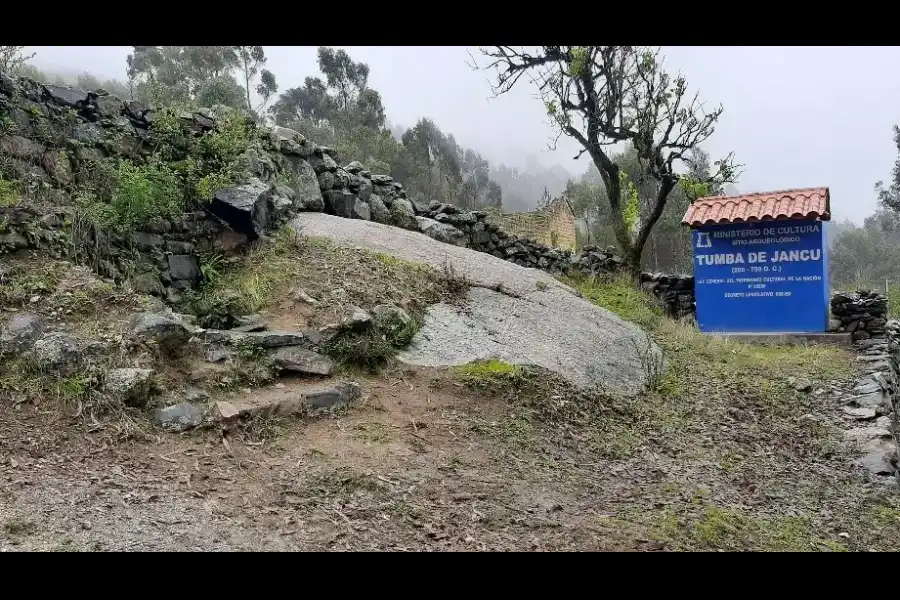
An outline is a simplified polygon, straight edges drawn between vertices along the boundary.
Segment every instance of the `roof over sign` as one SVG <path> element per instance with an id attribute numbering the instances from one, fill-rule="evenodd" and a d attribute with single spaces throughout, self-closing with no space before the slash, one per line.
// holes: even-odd
<path id="1" fill-rule="evenodd" d="M 705 225 L 740 223 L 773 220 L 796 220 L 819 219 L 825 221 L 830 220 L 830 195 L 828 187 L 821 187 L 742 195 L 736 196 L 711 196 L 697 199 L 688 208 L 682 220 L 682 224 L 697 227 Z"/>

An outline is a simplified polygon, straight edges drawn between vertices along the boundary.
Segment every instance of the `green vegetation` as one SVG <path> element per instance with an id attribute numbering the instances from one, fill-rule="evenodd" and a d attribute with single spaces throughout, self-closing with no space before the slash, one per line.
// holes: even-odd
<path id="1" fill-rule="evenodd" d="M 155 219 L 176 219 L 202 202 L 211 200 L 215 191 L 239 182 L 246 176 L 239 167 L 239 158 L 249 147 L 255 134 L 252 123 L 239 115 L 222 116 L 216 129 L 198 136 L 188 130 L 173 108 L 159 111 L 152 131 L 155 153 L 144 163 L 129 161 L 92 160 L 81 166 L 81 184 L 76 203 L 80 215 L 99 230 L 124 234 L 138 230 Z"/>
<path id="2" fill-rule="evenodd" d="M 667 510 L 650 515 L 640 514 L 635 511 L 624 511 L 618 518 L 605 518 L 601 520 L 601 527 L 632 529 L 646 528 L 644 535 L 663 543 L 667 549 L 678 551 L 709 551 L 714 550 L 737 551 L 790 552 L 829 551 L 846 552 L 846 546 L 837 539 L 829 539 L 823 536 L 814 523 L 803 517 L 757 517 L 743 510 L 724 508 L 715 505 L 702 503 L 706 492 L 698 490 L 695 494 L 692 508 L 680 514 Z"/>
<path id="3" fill-rule="evenodd" d="M 481 386 L 509 385 L 514 386 L 520 383 L 529 373 L 525 367 L 518 365 L 514 365 L 495 359 L 488 359 L 454 367 L 450 370 L 468 383 Z"/>
<path id="4" fill-rule="evenodd" d="M 632 278 L 624 274 L 601 279 L 578 277 L 564 277 L 562 281 L 579 291 L 587 300 L 645 328 L 652 329 L 660 325 L 664 314 L 661 308 L 648 296 L 637 288 Z"/>
<path id="5" fill-rule="evenodd" d="M 94 194 L 86 193 L 78 197 L 79 207 L 99 225 L 106 229 L 127 232 L 135 231 L 153 218 L 176 218 L 185 212 L 184 196 L 176 174 L 165 164 L 155 161 L 147 165 L 138 166 L 126 161 L 118 164 L 112 195 L 108 203 L 98 201 Z"/>
<path id="6" fill-rule="evenodd" d="M 0 178 L 0 208 L 16 206 L 19 203 L 21 195 L 20 191 L 19 184 L 15 182 Z"/>

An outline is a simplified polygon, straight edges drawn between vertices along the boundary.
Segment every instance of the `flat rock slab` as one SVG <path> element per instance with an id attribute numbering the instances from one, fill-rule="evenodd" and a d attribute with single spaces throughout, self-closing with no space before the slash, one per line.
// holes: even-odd
<path id="1" fill-rule="evenodd" d="M 257 389 L 243 396 L 232 399 L 213 402 L 211 413 L 214 420 L 228 422 L 255 415 L 274 416 L 288 416 L 299 414 L 308 409 L 327 409 L 350 404 L 361 396 L 361 388 L 358 383 L 350 381 L 315 383 L 262 388 Z"/>
<path id="2" fill-rule="evenodd" d="M 303 235 L 325 238 L 344 246 L 359 247 L 426 264 L 440 270 L 447 265 L 474 285 L 469 292 L 465 312 L 443 303 L 429 307 L 423 326 L 400 358 L 408 364 L 437 367 L 465 364 L 478 359 L 497 358 L 513 364 L 534 365 L 554 371 L 581 389 L 599 387 L 609 392 L 624 395 L 634 395 L 646 387 L 646 360 L 658 361 L 661 353 L 638 327 L 579 297 L 575 291 L 542 271 L 522 267 L 484 253 L 440 242 L 420 233 L 367 221 L 345 219 L 319 213 L 301 213 L 291 225 Z"/>

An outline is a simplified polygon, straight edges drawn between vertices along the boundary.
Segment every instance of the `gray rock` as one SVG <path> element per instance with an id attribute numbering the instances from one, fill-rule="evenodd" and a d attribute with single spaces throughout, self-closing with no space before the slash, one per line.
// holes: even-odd
<path id="1" fill-rule="evenodd" d="M 292 296 L 294 301 L 301 302 L 308 304 L 311 306 L 315 306 L 319 305 L 319 301 L 312 297 L 301 289 L 299 289 L 294 291 Z"/>
<path id="2" fill-rule="evenodd" d="M 79 89 L 66 86 L 60 86 L 46 84 L 42 86 L 47 98 L 54 103 L 69 108 L 80 108 L 87 104 L 87 93 Z"/>
<path id="3" fill-rule="evenodd" d="M 371 194 L 368 199 L 367 202 L 370 208 L 371 216 L 371 220 L 383 224 L 390 224 L 391 220 L 391 214 L 379 195 L 375 194 Z"/>
<path id="4" fill-rule="evenodd" d="M 812 384 L 805 380 L 789 377 L 787 383 L 797 391 L 802 392 L 809 392 L 812 388 Z"/>
<path id="5" fill-rule="evenodd" d="M 275 135 L 278 138 L 282 141 L 291 141 L 300 144 L 305 143 L 305 137 L 295 130 L 277 125 L 272 127 L 272 131 Z"/>
<path id="6" fill-rule="evenodd" d="M 323 193 L 326 212 L 342 217 L 366 220 L 370 220 L 371 214 L 369 206 L 352 193 L 346 190 L 328 190 Z"/>
<path id="7" fill-rule="evenodd" d="M 323 154 L 322 159 L 324 168 L 329 171 L 334 172 L 338 170 L 339 166 L 336 162 L 332 156 L 333 151 L 325 147 L 322 147 Z"/>
<path id="8" fill-rule="evenodd" d="M 421 234 L 375 223 L 343 219 L 323 214 L 302 213 L 290 225 L 304 236 L 325 238 L 340 246 L 359 247 L 426 264 L 439 270 L 449 265 L 459 276 L 471 282 L 464 308 L 442 303 L 429 307 L 422 326 L 407 349 L 400 354 L 400 359 L 410 364 L 439 367 L 463 364 L 482 358 L 496 358 L 514 364 L 535 365 L 554 371 L 579 388 L 590 389 L 600 385 L 610 393 L 632 396 L 646 388 L 646 361 L 662 362 L 661 352 L 638 327 L 578 296 L 573 289 L 556 281 L 537 269 L 526 269 L 485 253 L 442 243 Z M 538 289 L 537 281 L 546 283 L 546 289 Z"/>
<path id="9" fill-rule="evenodd" d="M 264 318 L 261 314 L 256 313 L 237 317 L 236 322 L 240 325 L 232 329 L 232 331 L 251 332 L 263 331 L 267 329 Z"/>
<path id="10" fill-rule="evenodd" d="M 411 331 L 411 327 L 413 320 L 411 316 L 404 310 L 398 306 L 383 304 L 373 308 L 374 323 L 377 329 L 383 332 L 391 339 L 404 346 L 410 339 L 403 339 L 407 333 Z"/>
<path id="11" fill-rule="evenodd" d="M 148 344 L 158 346 L 166 350 L 175 351 L 184 347 L 191 336 L 192 331 L 188 325 L 174 318 L 154 313 L 136 313 L 129 320 L 129 335 L 136 340 Z"/>
<path id="12" fill-rule="evenodd" d="M 333 173 L 325 171 L 317 175 L 317 179 L 319 188 L 322 192 L 342 187 L 337 181 Z"/>
<path id="13" fill-rule="evenodd" d="M 205 356 L 206 361 L 214 364 L 226 362 L 233 358 L 236 354 L 234 351 L 223 348 L 211 348 L 206 351 Z"/>
<path id="14" fill-rule="evenodd" d="M 315 375 L 331 375 L 334 366 L 332 361 L 328 358 L 310 350 L 300 347 L 292 347 L 281 347 L 270 354 L 272 360 L 279 369 L 286 372 Z"/>
<path id="15" fill-rule="evenodd" d="M 103 127 L 96 123 L 81 123 L 74 128 L 73 134 L 73 138 L 80 143 L 86 146 L 92 146 L 103 142 L 107 136 L 106 132 Z"/>
<path id="16" fill-rule="evenodd" d="M 889 476 L 893 475 L 895 470 L 891 460 L 895 453 L 895 448 L 892 441 L 885 439 L 874 439 L 867 443 L 863 448 L 864 456 L 854 461 L 856 465 L 869 471 L 872 475 L 881 476 Z"/>
<path id="17" fill-rule="evenodd" d="M 160 235 L 155 233 L 141 232 L 136 232 L 133 237 L 135 243 L 139 248 L 146 249 L 151 249 L 165 245 L 165 239 Z"/>
<path id="18" fill-rule="evenodd" d="M 347 382 L 333 388 L 325 390 L 303 394 L 303 401 L 314 408 L 321 409 L 332 408 L 343 405 L 348 405 L 360 397 L 361 393 L 361 388 L 359 384 L 355 382 Z"/>
<path id="19" fill-rule="evenodd" d="M 867 444 L 873 440 L 892 440 L 892 435 L 890 430 L 880 418 L 876 422 L 874 426 L 866 426 L 845 430 L 844 435 L 847 440 L 861 448 L 865 448 Z"/>
<path id="20" fill-rule="evenodd" d="M 887 401 L 882 391 L 879 391 L 859 396 L 852 397 L 848 399 L 847 403 L 854 406 L 861 407 L 872 408 L 879 411 L 884 411 L 887 407 Z"/>
<path id="21" fill-rule="evenodd" d="M 155 372 L 151 369 L 133 368 L 117 368 L 107 372 L 104 386 L 107 393 L 128 406 L 143 407 L 149 402 L 155 390 L 154 385 Z"/>
<path id="22" fill-rule="evenodd" d="M 196 283 L 201 278 L 201 272 L 196 257 L 191 255 L 169 255 L 168 261 L 170 277 L 175 280 L 182 280 Z"/>
<path id="23" fill-rule="evenodd" d="M 233 229 L 254 239 L 264 234 L 268 225 L 268 209 L 269 187 L 258 179 L 254 178 L 246 184 L 222 190 L 215 192 L 214 198 L 209 207 L 213 214 L 224 221 Z"/>
<path id="24" fill-rule="evenodd" d="M 870 378 L 862 379 L 853 390 L 854 394 L 862 396 L 881 392 L 881 386 Z"/>
<path id="25" fill-rule="evenodd" d="M 357 332 L 364 331 L 370 327 L 372 323 L 372 317 L 366 311 L 354 306 L 349 306 L 341 320 L 341 329 Z"/>
<path id="26" fill-rule="evenodd" d="M 411 203 L 407 199 L 395 198 L 390 207 L 391 223 L 399 227 L 410 230 L 417 231 L 419 227 L 414 210 Z"/>
<path id="27" fill-rule="evenodd" d="M 854 408 L 850 407 L 843 407 L 842 412 L 854 420 L 870 420 L 875 419 L 878 415 L 875 409 L 864 407 L 858 407 Z"/>
<path id="28" fill-rule="evenodd" d="M 249 343 L 264 348 L 272 348 L 285 346 L 306 345 L 308 341 L 305 335 L 300 332 L 270 331 L 252 332 L 243 332 L 231 330 L 210 330 L 203 331 L 202 336 L 206 343 L 223 343 L 236 344 Z"/>
<path id="29" fill-rule="evenodd" d="M 357 193 L 358 197 L 364 202 L 368 203 L 373 195 L 373 185 L 369 179 L 363 178 L 359 178 Z"/>
<path id="30" fill-rule="evenodd" d="M 256 177 L 263 181 L 270 181 L 274 179 L 277 173 L 275 165 L 269 153 L 255 145 L 251 145 L 236 161 L 236 169 L 240 171 Z"/>
<path id="31" fill-rule="evenodd" d="M 79 340 L 72 335 L 60 332 L 53 332 L 42 337 L 35 342 L 32 351 L 37 365 L 43 370 L 64 377 L 72 375 L 81 369 L 84 356 Z"/>
<path id="32" fill-rule="evenodd" d="M 28 349 L 39 337 L 45 329 L 45 321 L 42 316 L 26 313 L 22 313 L 14 316 L 0 333 L 0 353 L 17 353 Z"/>
<path id="33" fill-rule="evenodd" d="M 45 151 L 43 146 L 27 138 L 17 135 L 5 135 L 0 138 L 0 153 L 9 156 L 25 160 L 35 160 L 40 158 Z"/>
<path id="34" fill-rule="evenodd" d="M 310 163 L 299 157 L 288 157 L 286 161 L 290 179 L 290 187 L 295 191 L 294 205 L 297 210 L 320 212 L 325 208 L 322 194 L 316 174 Z"/>
<path id="35" fill-rule="evenodd" d="M 0 234 L 0 248 L 4 248 L 15 251 L 30 248 L 29 239 L 20 233 L 14 231 L 12 232 Z"/>
<path id="36" fill-rule="evenodd" d="M 192 387 L 187 387 L 184 392 L 184 399 L 189 402 L 194 402 L 208 399 L 210 395 L 206 391 L 200 388 Z"/>
<path id="37" fill-rule="evenodd" d="M 353 161 L 345 167 L 346 171 L 353 174 L 357 174 L 366 169 L 359 161 Z"/>
<path id="38" fill-rule="evenodd" d="M 157 423 L 164 429 L 172 431 L 182 431 L 199 426 L 203 423 L 204 415 L 204 411 L 198 407 L 188 402 L 183 402 L 178 404 L 166 407 L 157 411 L 156 416 Z"/>
<path id="39" fill-rule="evenodd" d="M 463 247 L 466 245 L 466 234 L 454 226 L 423 217 L 415 217 L 420 231 L 426 235 L 441 242 L 455 245 Z"/>

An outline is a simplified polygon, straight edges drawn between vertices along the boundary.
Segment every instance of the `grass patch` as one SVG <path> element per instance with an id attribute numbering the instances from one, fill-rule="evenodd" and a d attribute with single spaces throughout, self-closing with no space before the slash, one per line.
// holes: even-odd
<path id="1" fill-rule="evenodd" d="M 14 537 L 22 537 L 34 534 L 38 528 L 36 523 L 22 518 L 13 518 L 4 522 L 2 527 L 3 531 L 7 536 Z"/>
<path id="2" fill-rule="evenodd" d="M 340 334 L 334 339 L 322 346 L 322 352 L 337 362 L 340 366 L 361 369 L 372 373 L 387 364 L 395 357 L 399 350 L 399 346 L 390 338 L 377 328 L 372 328 L 365 332 L 359 333 L 348 332 Z"/>
<path id="3" fill-rule="evenodd" d="M 321 239 L 301 237 L 288 227 L 274 233 L 272 241 L 260 241 L 226 270 L 220 269 L 216 278 L 206 282 L 201 291 L 190 298 L 191 306 L 197 314 L 243 315 L 259 312 L 281 300 L 288 299 L 292 288 L 301 287 L 307 293 L 336 311 L 350 303 L 365 308 L 379 303 L 394 302 L 413 312 L 424 312 L 425 306 L 442 300 L 448 291 L 440 273 L 423 264 L 399 259 L 383 254 L 357 249 L 341 248 Z M 328 299 L 333 299 L 340 306 L 333 306 Z"/>
<path id="4" fill-rule="evenodd" d="M 12 207 L 18 205 L 21 200 L 21 192 L 19 184 L 15 182 L 0 178 L 0 208 Z"/>
<path id="5" fill-rule="evenodd" d="M 495 358 L 476 361 L 467 364 L 451 367 L 450 371 L 459 377 L 468 384 L 479 387 L 510 386 L 515 387 L 522 383 L 529 374 L 528 369 L 523 366 L 510 364 Z"/>
<path id="6" fill-rule="evenodd" d="M 177 175 L 169 166 L 158 161 L 152 161 L 145 165 L 136 165 L 127 161 L 121 161 L 118 165 L 113 177 L 111 197 L 107 201 L 91 192 L 85 191 L 78 195 L 77 204 L 80 212 L 99 228 L 124 233 L 138 230 L 146 223 L 155 218 L 172 219 L 184 213 L 186 204 L 184 192 Z"/>
<path id="7" fill-rule="evenodd" d="M 654 537 L 660 541 L 664 541 L 673 549 L 685 551 L 702 550 L 791 552 L 826 551 L 847 551 L 846 546 L 838 541 L 823 538 L 809 520 L 801 517 L 779 517 L 769 518 L 755 517 L 742 510 L 723 508 L 708 504 L 700 514 L 680 518 L 671 513 L 655 517 Z"/>
<path id="8" fill-rule="evenodd" d="M 650 390 L 641 397 L 630 400 L 607 400 L 604 406 L 606 414 L 590 437 L 592 447 L 609 458 L 630 457 L 644 444 L 649 442 L 672 451 L 702 455 L 724 464 L 723 469 L 734 475 L 746 467 L 742 457 L 748 447 L 764 447 L 795 459 L 827 458 L 840 448 L 831 426 L 801 418 L 813 411 L 811 394 L 796 390 L 795 380 L 810 381 L 817 387 L 848 380 L 858 372 L 853 353 L 831 345 L 772 345 L 746 344 L 703 335 L 691 324 L 666 318 L 654 299 L 640 291 L 628 278 L 614 277 L 604 279 L 568 279 L 563 281 L 579 290 L 585 298 L 642 327 L 650 340 L 662 348 L 667 368 L 636 351 L 649 370 Z M 696 443 L 699 432 L 707 439 L 701 444 Z"/>
<path id="9" fill-rule="evenodd" d="M 631 278 L 626 275 L 618 275 L 603 278 L 583 277 L 565 277 L 560 280 L 577 290 L 589 301 L 614 313 L 626 320 L 633 322 L 645 328 L 652 329 L 658 326 L 664 318 L 664 312 L 653 299 L 639 289 Z"/>

